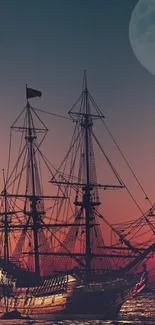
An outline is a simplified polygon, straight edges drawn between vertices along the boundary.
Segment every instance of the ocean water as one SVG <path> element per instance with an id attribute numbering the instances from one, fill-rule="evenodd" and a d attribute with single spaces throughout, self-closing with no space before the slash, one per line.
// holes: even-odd
<path id="1" fill-rule="evenodd" d="M 56 322 L 47 320 L 0 320 L 0 325 L 56 325 L 155 325 L 155 292 L 153 293 L 148 293 L 142 294 L 138 296 L 133 300 L 127 301 L 122 307 L 117 319 L 115 320 L 110 320 L 104 321 L 98 320 L 94 321 L 66 321 L 68 320 L 62 321 L 58 321 Z"/>

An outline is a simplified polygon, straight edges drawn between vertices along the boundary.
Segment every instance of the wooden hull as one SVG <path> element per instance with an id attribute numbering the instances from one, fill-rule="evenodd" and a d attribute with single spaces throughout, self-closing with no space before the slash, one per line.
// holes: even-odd
<path id="1" fill-rule="evenodd" d="M 144 282 L 140 282 L 140 275 L 127 280 L 125 279 L 119 279 L 103 283 L 100 282 L 96 283 L 93 282 L 88 284 L 80 283 L 74 278 L 72 282 L 67 284 L 65 289 L 54 291 L 39 292 L 38 288 L 36 292 L 30 288 L 21 288 L 15 289 L 11 296 L 8 298 L 1 296 L 0 305 L 0 312 L 5 312 L 6 310 L 5 306 L 7 305 L 7 309 L 9 312 L 15 310 L 19 311 L 22 315 L 37 319 L 42 318 L 54 320 L 63 319 L 115 319 L 121 307 L 126 300 L 133 297 L 136 293 L 141 291 L 145 286 Z"/>

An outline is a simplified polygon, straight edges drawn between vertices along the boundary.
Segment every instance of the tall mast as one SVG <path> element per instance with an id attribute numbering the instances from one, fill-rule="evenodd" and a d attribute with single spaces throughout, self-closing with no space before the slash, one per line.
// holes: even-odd
<path id="1" fill-rule="evenodd" d="M 26 136 L 26 140 L 28 140 L 29 146 L 28 146 L 30 161 L 30 170 L 31 174 L 32 190 L 31 205 L 31 209 L 33 224 L 33 230 L 34 244 L 34 248 L 35 268 L 35 272 L 38 277 L 40 276 L 39 256 L 38 247 L 38 219 L 37 202 L 35 187 L 34 167 L 34 157 L 33 146 L 33 142 L 36 137 L 33 134 L 33 127 L 31 126 L 31 122 L 30 107 L 29 102 L 27 102 L 28 122 L 28 135 Z"/>
<path id="2" fill-rule="evenodd" d="M 89 172 L 90 174 L 89 167 L 89 154 L 90 156 L 89 147 L 89 130 L 92 125 L 92 123 L 90 119 L 88 99 L 88 93 L 87 84 L 86 71 L 84 71 L 84 82 L 85 102 L 85 109 L 84 122 L 82 126 L 84 127 L 85 131 L 85 152 L 86 172 L 86 185 L 84 189 L 83 201 L 83 205 L 85 210 L 86 222 L 86 276 L 89 277 L 91 270 L 91 255 L 90 236 L 90 212 L 91 208 L 90 195 L 90 177 Z"/>
<path id="3" fill-rule="evenodd" d="M 104 244 L 101 231 L 98 227 L 98 224 L 95 225 L 96 221 L 97 212 L 95 208 L 100 205 L 98 192 L 98 188 L 111 189 L 122 188 L 124 187 L 121 183 L 116 173 L 114 168 L 112 169 L 119 183 L 118 185 L 98 184 L 97 181 L 97 177 L 93 145 L 92 137 L 96 140 L 94 137 L 95 136 L 92 130 L 93 120 L 98 119 L 103 119 L 104 117 L 102 113 L 98 110 L 96 105 L 88 90 L 87 86 L 87 82 L 86 71 L 84 71 L 83 86 L 81 95 L 77 101 L 72 107 L 69 113 L 74 122 L 77 121 L 77 133 L 80 139 L 78 145 L 81 149 L 79 150 L 80 156 L 80 163 L 78 172 L 77 183 L 74 183 L 74 181 L 70 181 L 66 184 L 73 186 L 77 186 L 76 196 L 74 204 L 82 208 L 79 211 L 78 217 L 84 213 L 85 221 L 85 231 L 81 233 L 85 233 L 84 249 L 85 261 L 85 267 L 86 277 L 89 281 L 91 275 L 91 271 L 95 264 L 95 255 L 99 249 L 98 246 L 100 246 Z M 75 107 L 76 107 L 78 102 L 80 102 L 80 111 L 76 111 Z M 61 180 L 57 182 L 62 185 L 63 183 Z M 94 112 L 92 111 L 90 106 L 94 107 Z M 75 147 L 75 152 L 77 150 Z M 71 170 L 74 168 L 72 166 Z"/>

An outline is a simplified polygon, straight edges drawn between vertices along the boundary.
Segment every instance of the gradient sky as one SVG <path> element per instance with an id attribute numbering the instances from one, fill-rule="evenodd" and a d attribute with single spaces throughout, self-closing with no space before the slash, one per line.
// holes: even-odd
<path id="1" fill-rule="evenodd" d="M 42 91 L 42 99 L 32 99 L 31 104 L 36 107 L 67 116 L 68 111 L 77 99 L 81 91 L 83 70 L 87 69 L 88 87 L 93 97 L 105 116 L 106 122 L 122 150 L 152 201 L 155 203 L 155 77 L 145 70 L 136 59 L 130 45 L 128 31 L 131 13 L 138 1 L 134 0 L 22 0 L 1 0 L 0 5 L 0 87 L 1 91 L 0 102 L 0 145 L 1 149 L 0 172 L 7 164 L 7 153 L 6 149 L 9 139 L 9 128 L 26 103 L 25 96 L 25 85 Z M 68 144 L 73 127 L 70 122 L 52 117 L 41 115 L 50 130 L 50 139 L 45 146 L 49 157 L 55 165 L 62 159 Z M 124 217 L 124 211 L 131 219 L 139 213 L 134 208 L 126 205 L 122 199 L 122 208 L 118 202 L 112 213 L 119 214 L 121 210 L 121 221 Z M 116 170 L 118 162 L 118 171 L 123 173 L 123 178 L 132 187 L 131 175 L 127 173 L 117 157 L 113 153 Z M 149 207 L 144 197 L 140 195 L 136 186 L 136 192 L 140 205 L 145 209 Z"/>

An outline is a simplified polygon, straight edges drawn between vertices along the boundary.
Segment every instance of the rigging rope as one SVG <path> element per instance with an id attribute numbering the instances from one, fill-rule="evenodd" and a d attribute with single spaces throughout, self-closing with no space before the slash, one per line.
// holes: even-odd
<path id="1" fill-rule="evenodd" d="M 120 183 L 120 184 L 124 184 L 126 189 L 128 193 L 132 199 L 133 201 L 136 205 L 142 214 L 144 214 L 144 213 L 136 200 L 132 194 L 129 189 L 125 184 L 119 175 L 118 175 L 113 166 L 110 162 L 103 149 L 96 137 L 94 133 L 92 133 L 94 138 L 98 145 L 100 149 L 106 158 L 112 169 L 115 175 Z"/>
<path id="2" fill-rule="evenodd" d="M 123 153 L 121 149 L 117 143 L 115 139 L 110 130 L 104 121 L 102 117 L 102 113 L 101 111 L 90 94 L 89 92 L 89 96 L 91 101 L 93 105 L 96 109 L 99 115 L 100 113 L 101 117 L 101 120 L 105 127 L 112 140 L 120 153 L 123 159 L 127 165 L 133 176 L 144 194 L 146 199 L 148 200 L 152 208 L 153 205 L 147 194 L 144 189 L 137 177 L 135 173 L 128 162 L 127 159 Z M 32 108 L 35 110 L 41 111 L 41 112 L 52 115 L 57 117 L 62 118 L 69 120 L 73 120 L 74 121 L 73 119 L 60 115 L 46 111 L 40 110 L 42 109 Z M 81 96 L 79 97 L 76 103 L 78 102 L 81 97 Z M 76 106 L 74 104 L 74 106 L 72 108 Z"/>
<path id="3" fill-rule="evenodd" d="M 65 119 L 73 121 L 73 119 L 67 117 L 57 114 L 46 111 L 36 108 L 33 107 L 33 110 L 36 110 L 41 112 L 44 113 L 54 116 Z"/>
<path id="4" fill-rule="evenodd" d="M 123 159 L 127 165 L 133 176 L 137 182 L 145 196 L 145 197 L 149 202 L 151 206 L 153 205 L 151 201 L 145 191 L 137 177 L 135 173 L 128 162 L 127 159 L 120 148 L 115 139 L 110 130 L 107 126 L 102 117 L 101 115 L 101 120 L 105 127 L 112 140 L 120 153 Z M 98 113 L 98 114 L 102 115 L 102 112 L 101 111 L 90 94 L 89 92 L 90 99 L 92 103 L 96 109 Z"/>

